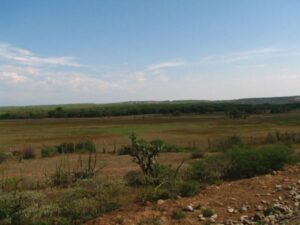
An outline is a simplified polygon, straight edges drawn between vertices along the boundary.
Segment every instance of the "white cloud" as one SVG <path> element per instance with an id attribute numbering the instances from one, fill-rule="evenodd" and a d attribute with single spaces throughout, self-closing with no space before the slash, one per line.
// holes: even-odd
<path id="1" fill-rule="evenodd" d="M 260 48 L 262 49 L 257 49 L 237 52 L 225 54 L 215 54 L 206 56 L 201 59 L 200 63 L 211 63 L 209 62 L 216 63 L 216 62 L 223 63 L 229 63 L 234 62 L 251 59 L 255 59 L 263 57 L 274 56 L 279 54 L 286 53 L 286 49 L 274 48 Z"/>
<path id="2" fill-rule="evenodd" d="M 171 62 L 171 61 L 169 62 L 164 62 L 156 64 L 153 64 L 147 67 L 148 72 L 149 71 L 153 71 L 157 70 L 173 68 L 178 67 L 180 67 L 185 65 L 185 62 L 181 61 L 175 61 Z"/>
<path id="3" fill-rule="evenodd" d="M 53 66 L 69 66 L 76 67 L 81 66 L 80 64 L 76 63 L 73 57 L 41 57 L 37 56 L 30 51 L 29 50 L 13 47 L 12 45 L 0 43 L 0 59 L 9 61 L 11 63 L 16 63 L 25 65 L 36 66 L 52 65 Z"/>
<path id="4" fill-rule="evenodd" d="M 275 56 L 291 55 L 292 53 L 284 49 L 268 48 L 224 54 L 211 55 L 203 58 L 201 62 L 183 61 L 169 61 L 149 65 L 138 71 L 131 71 L 108 67 L 100 73 L 96 67 L 86 67 L 75 61 L 73 57 L 43 57 L 25 49 L 17 48 L 7 44 L 0 44 L 0 105 L 48 104 L 74 102 L 110 102 L 134 100 L 196 99 L 222 99 L 246 97 L 296 94 L 299 88 L 300 76 L 300 67 L 296 65 L 295 50 L 293 57 L 295 64 L 293 68 L 288 67 L 288 59 L 284 62 L 285 57 L 280 58 L 281 65 L 275 65 L 265 59 Z M 254 61 L 249 59 L 259 59 Z"/>

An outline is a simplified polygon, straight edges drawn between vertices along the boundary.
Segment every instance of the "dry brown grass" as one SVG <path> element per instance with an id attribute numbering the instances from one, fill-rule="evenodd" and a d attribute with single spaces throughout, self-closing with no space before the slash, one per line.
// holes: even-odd
<path id="1" fill-rule="evenodd" d="M 300 131 L 300 112 L 276 115 L 264 115 L 252 116 L 247 119 L 230 119 L 221 115 L 193 116 L 172 117 L 160 116 L 137 116 L 106 118 L 66 119 L 20 120 L 0 121 L 0 151 L 11 151 L 20 149 L 24 146 L 31 144 L 37 149 L 37 159 L 30 160 L 19 162 L 16 160 L 10 160 L 4 163 L 0 164 L 0 172 L 6 176 L 19 176 L 20 174 L 40 177 L 46 172 L 51 172 L 60 161 L 62 156 L 43 159 L 39 158 L 39 147 L 43 144 L 53 145 L 68 141 L 75 141 L 89 139 L 93 140 L 97 145 L 98 152 L 101 152 L 104 146 L 108 152 L 113 150 L 114 146 L 119 147 L 128 143 L 128 136 L 133 131 L 140 137 L 147 140 L 158 139 L 162 139 L 168 143 L 183 147 L 195 145 L 201 148 L 206 148 L 208 144 L 208 139 L 236 134 L 248 139 L 251 137 L 256 138 L 261 138 L 267 134 L 267 132 L 278 130 L 283 131 Z M 102 175 L 112 177 L 121 177 L 127 172 L 138 167 L 131 162 L 130 156 L 119 156 L 108 154 L 98 154 L 98 161 L 107 165 L 101 172 Z M 184 158 L 188 158 L 190 153 L 170 153 L 159 156 L 161 161 L 168 164 L 175 164 L 179 162 Z M 70 154 L 69 158 L 71 165 L 75 165 L 78 158 L 77 154 Z"/>

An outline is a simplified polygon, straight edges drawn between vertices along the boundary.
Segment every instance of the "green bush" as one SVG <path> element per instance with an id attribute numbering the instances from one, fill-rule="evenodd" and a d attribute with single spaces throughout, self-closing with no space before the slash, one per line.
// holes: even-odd
<path id="1" fill-rule="evenodd" d="M 229 167 L 229 163 L 225 158 L 225 157 L 221 155 L 216 155 L 218 156 L 210 156 L 204 159 L 195 161 L 196 162 L 192 162 L 191 166 L 188 171 L 188 177 L 202 183 L 215 183 L 220 181 L 224 176 Z"/>
<path id="2" fill-rule="evenodd" d="M 90 140 L 85 140 L 87 141 L 82 141 L 75 144 L 75 151 L 78 152 L 96 152 L 96 146 L 94 142 Z"/>
<path id="3" fill-rule="evenodd" d="M 166 200 L 164 199 L 169 199 L 175 197 L 168 189 L 163 188 L 155 189 L 155 187 L 149 186 L 142 188 L 141 192 L 137 197 L 138 202 L 145 203 L 148 201 L 153 202 L 157 201 L 161 199 Z"/>
<path id="4" fill-rule="evenodd" d="M 281 145 L 272 145 L 258 148 L 242 147 L 236 147 L 230 150 L 225 154 L 230 163 L 230 169 L 226 173 L 226 178 L 232 179 L 247 178 L 252 177 L 258 175 L 266 174 L 274 170 L 278 170 L 282 169 L 284 165 L 293 162 L 293 150 L 287 146 Z"/>
<path id="5" fill-rule="evenodd" d="M 58 153 L 62 154 L 63 153 L 71 153 L 75 152 L 75 143 L 68 142 L 70 143 L 63 143 L 57 146 L 57 149 Z"/>
<path id="6" fill-rule="evenodd" d="M 190 197 L 195 195 L 198 194 L 200 187 L 198 183 L 197 182 L 189 181 L 190 182 L 185 182 L 178 184 L 177 190 L 178 194 L 182 197 Z"/>
<path id="7" fill-rule="evenodd" d="M 49 146 L 43 145 L 41 148 L 41 157 L 51 157 L 56 155 L 58 151 L 56 147 L 54 146 Z"/>
<path id="8" fill-rule="evenodd" d="M 216 141 L 216 142 L 212 144 L 215 151 L 219 151 L 224 152 L 231 148 L 235 146 L 239 146 L 243 144 L 242 141 L 241 137 L 236 135 L 231 135 L 233 136 L 229 136 L 222 140 Z"/>
<path id="9" fill-rule="evenodd" d="M 203 217 L 208 218 L 213 216 L 214 215 L 214 211 L 210 208 L 206 208 L 202 210 L 202 213 Z"/>
<path id="10" fill-rule="evenodd" d="M 25 192 L 3 193 L 0 196 L 0 224 L 24 225 L 30 224 L 31 219 L 31 215 L 29 215 L 29 211 L 34 211 L 33 207 L 41 205 L 42 201 L 43 198 L 41 194 L 40 194 L 36 192 L 29 191 Z"/>
<path id="11" fill-rule="evenodd" d="M 181 209 L 174 209 L 172 212 L 172 218 L 177 220 L 182 219 L 186 217 L 186 213 Z"/>
<path id="12" fill-rule="evenodd" d="M 118 154 L 121 155 L 130 155 L 131 153 L 131 147 L 129 145 L 125 145 L 123 146 L 118 150 Z"/>

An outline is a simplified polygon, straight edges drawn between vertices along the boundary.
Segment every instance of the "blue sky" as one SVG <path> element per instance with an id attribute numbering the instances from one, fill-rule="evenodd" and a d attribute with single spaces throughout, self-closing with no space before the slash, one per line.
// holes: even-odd
<path id="1" fill-rule="evenodd" d="M 31 0 L 1 0 L 0 5 L 0 105 L 22 105 L 91 102 L 99 103 L 135 100 L 213 99 L 226 99 L 250 97 L 298 95 L 300 82 L 300 1 L 294 0 L 156 0 L 149 1 L 133 0 L 88 0 L 53 0 L 49 1 Z"/>

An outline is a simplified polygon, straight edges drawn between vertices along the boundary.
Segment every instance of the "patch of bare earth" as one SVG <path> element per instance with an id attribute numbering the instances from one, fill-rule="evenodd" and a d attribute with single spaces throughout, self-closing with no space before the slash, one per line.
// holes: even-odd
<path id="1" fill-rule="evenodd" d="M 300 224 L 298 215 L 300 198 L 300 165 L 296 165 L 287 167 L 282 171 L 267 175 L 231 182 L 225 182 L 219 186 L 215 185 L 210 186 L 203 190 L 196 196 L 189 198 L 182 198 L 174 200 L 161 200 L 156 203 L 144 205 L 134 204 L 120 210 L 107 214 L 102 217 L 86 223 L 86 225 L 110 225 L 117 224 L 132 225 L 137 224 L 148 219 L 155 218 L 163 225 L 173 225 L 178 224 L 185 225 L 202 224 L 211 219 L 201 220 L 201 213 L 204 208 L 211 208 L 215 214 L 213 224 L 257 224 L 252 222 L 254 214 L 263 217 L 263 210 L 271 206 L 277 205 L 289 208 L 285 213 L 284 209 L 277 209 L 280 215 L 275 214 L 267 224 Z M 186 217 L 182 219 L 178 220 L 172 218 L 172 213 L 174 209 L 181 209 L 186 210 Z M 282 219 L 275 219 L 271 221 L 273 217 L 282 217 Z M 241 221 L 241 217 L 248 221 L 249 223 Z M 187 210 L 187 206 L 191 206 L 192 210 Z M 292 215 L 289 214 L 291 209 Z"/>

